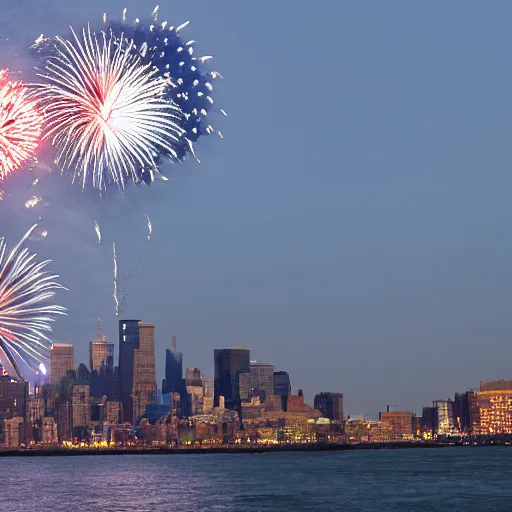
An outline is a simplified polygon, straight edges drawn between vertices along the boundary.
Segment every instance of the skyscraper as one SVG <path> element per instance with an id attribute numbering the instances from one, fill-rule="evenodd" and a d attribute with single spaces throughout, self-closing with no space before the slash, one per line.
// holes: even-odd
<path id="1" fill-rule="evenodd" d="M 123 421 L 133 423 L 133 404 L 132 393 L 134 378 L 134 364 L 135 350 L 139 348 L 139 320 L 119 320 L 119 367 L 120 389 Z"/>
<path id="2" fill-rule="evenodd" d="M 50 359 L 50 381 L 52 385 L 56 386 L 62 378 L 66 376 L 67 372 L 74 369 L 74 347 L 70 344 L 53 344 L 51 348 Z"/>
<path id="3" fill-rule="evenodd" d="M 320 411 L 324 417 L 333 420 L 343 420 L 343 393 L 337 393 L 323 392 L 314 396 L 314 408 Z"/>
<path id="4" fill-rule="evenodd" d="M 274 373 L 274 394 L 277 395 L 286 396 L 291 395 L 291 384 L 289 374 L 285 371 L 279 371 Z"/>
<path id="5" fill-rule="evenodd" d="M 251 386 L 255 393 L 260 396 L 263 401 L 266 396 L 274 395 L 274 365 L 264 363 L 250 362 Z"/>
<path id="6" fill-rule="evenodd" d="M 166 355 L 165 378 L 163 382 L 162 391 L 164 393 L 173 393 L 175 392 L 180 393 L 184 390 L 183 379 L 183 362 L 182 353 L 175 350 L 175 345 L 173 345 L 173 349 L 166 349 Z"/>
<path id="7" fill-rule="evenodd" d="M 102 371 L 106 374 L 110 374 L 113 372 L 114 352 L 114 344 L 108 343 L 106 337 L 103 332 L 101 317 L 98 321 L 98 332 L 96 341 L 90 341 L 90 372 L 96 371 L 99 375 Z"/>
<path id="8" fill-rule="evenodd" d="M 240 373 L 250 371 L 250 350 L 241 348 L 230 348 L 228 349 L 218 349 L 214 350 L 214 392 L 215 406 L 218 406 L 220 396 L 225 397 L 225 404 L 226 408 L 236 408 L 240 406 L 239 385 L 239 379 L 238 377 Z"/>
<path id="9" fill-rule="evenodd" d="M 133 380 L 133 387 L 132 391 L 133 399 L 133 419 L 135 420 L 144 414 L 148 405 L 152 404 L 156 404 L 156 384 L 155 361 L 155 325 L 139 322 L 139 348 L 135 349 L 134 359 Z"/>
<path id="10" fill-rule="evenodd" d="M 186 386 L 203 387 L 203 376 L 201 371 L 197 368 L 187 368 L 186 371 Z"/>

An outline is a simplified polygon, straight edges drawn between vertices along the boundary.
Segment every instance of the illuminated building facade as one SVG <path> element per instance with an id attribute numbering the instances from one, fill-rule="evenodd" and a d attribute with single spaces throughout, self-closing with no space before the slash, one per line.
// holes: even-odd
<path id="1" fill-rule="evenodd" d="M 5 444 L 7 448 L 17 448 L 23 443 L 25 438 L 24 433 L 24 422 L 23 418 L 19 417 L 15 417 L 4 421 L 5 431 Z"/>
<path id="2" fill-rule="evenodd" d="M 457 432 L 455 425 L 454 411 L 453 402 L 452 400 L 438 400 L 434 402 L 434 406 L 436 410 L 437 416 L 437 426 L 436 433 L 439 435 L 451 435 Z"/>
<path id="3" fill-rule="evenodd" d="M 73 387 L 72 402 L 72 422 L 73 428 L 80 427 L 87 427 L 90 423 L 90 391 L 88 385 L 76 385 Z"/>
<path id="4" fill-rule="evenodd" d="M 244 372 L 240 372 L 238 376 L 239 390 L 239 395 L 241 402 L 245 402 L 249 401 L 252 395 L 252 383 L 251 374 L 248 370 Z"/>
<path id="5" fill-rule="evenodd" d="M 388 430 L 393 434 L 400 437 L 411 437 L 413 434 L 413 418 L 414 416 L 412 412 L 404 411 L 387 411 L 379 413 L 379 419 L 382 423 L 384 428 Z"/>
<path id="6" fill-rule="evenodd" d="M 156 381 L 155 358 L 155 326 L 151 324 L 139 322 L 138 326 L 139 330 L 139 346 L 134 351 L 133 382 L 132 397 L 133 395 L 133 419 L 135 420 L 144 414 L 147 406 L 151 404 L 156 404 Z"/>
<path id="7" fill-rule="evenodd" d="M 74 348 L 72 344 L 53 344 L 51 348 L 50 359 L 50 382 L 53 386 L 57 386 L 61 379 L 66 376 L 67 372 L 75 369 L 74 356 Z"/>
<path id="8" fill-rule="evenodd" d="M 258 395 L 264 402 L 265 396 L 270 396 L 274 394 L 274 365 L 265 363 L 251 362 L 250 364 L 251 386 L 257 396 Z"/>
<path id="9" fill-rule="evenodd" d="M 485 381 L 480 382 L 480 390 L 477 394 L 477 403 L 479 411 L 479 433 L 484 435 L 503 434 L 508 434 L 512 433 L 512 379 L 505 380 Z"/>
<path id="10" fill-rule="evenodd" d="M 106 341 L 92 341 L 90 344 L 90 369 L 91 373 L 95 370 L 98 374 L 105 373 L 109 373 L 113 372 L 114 350 L 114 344 Z"/>
<path id="11" fill-rule="evenodd" d="M 54 417 L 44 417 L 42 425 L 42 442 L 46 444 L 58 444 L 58 433 L 57 424 Z"/>

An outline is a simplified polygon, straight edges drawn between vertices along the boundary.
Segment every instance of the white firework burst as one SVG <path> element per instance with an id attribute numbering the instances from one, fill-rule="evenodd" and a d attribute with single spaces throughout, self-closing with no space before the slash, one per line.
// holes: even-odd
<path id="1" fill-rule="evenodd" d="M 82 30 L 81 38 L 72 30 L 72 41 L 56 37 L 54 56 L 47 60 L 44 72 L 39 73 L 45 82 L 38 87 L 37 97 L 43 106 L 46 117 L 45 138 L 50 139 L 57 150 L 56 162 L 64 172 L 69 171 L 73 172 L 73 180 L 79 179 L 83 188 L 92 180 L 93 187 L 104 190 L 111 181 L 123 189 L 127 181 L 138 182 L 144 173 L 149 173 L 151 182 L 158 171 L 157 164 L 161 153 L 176 156 L 174 146 L 180 142 L 184 132 L 180 125 L 182 117 L 180 108 L 165 98 L 167 85 L 164 79 L 157 76 L 157 70 L 150 64 L 144 65 L 139 57 L 130 52 L 121 51 L 122 44 L 116 43 L 111 34 L 91 32 L 90 27 Z"/>
<path id="2" fill-rule="evenodd" d="M 30 253 L 23 245 L 37 227 L 35 224 L 9 253 L 5 238 L 0 238 L 0 362 L 5 366 L 10 366 L 19 378 L 23 378 L 24 374 L 19 363 L 23 362 L 34 371 L 39 371 L 40 367 L 49 358 L 51 342 L 47 335 L 51 330 L 51 324 L 57 316 L 66 314 L 65 308 L 51 304 L 51 300 L 58 289 L 66 289 L 55 281 L 59 276 L 44 270 L 51 260 L 37 262 L 35 254 Z"/>

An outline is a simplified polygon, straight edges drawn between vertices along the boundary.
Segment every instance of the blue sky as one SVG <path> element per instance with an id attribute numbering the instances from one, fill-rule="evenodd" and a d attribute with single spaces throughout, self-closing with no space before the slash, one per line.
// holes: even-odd
<path id="1" fill-rule="evenodd" d="M 30 212 L 21 206 L 30 195 L 30 175 L 19 175 L 6 184 L 10 197 L 0 203 L 1 234 L 16 241 L 39 215 L 49 232 L 48 240 L 31 244 L 42 256 L 52 258 L 70 292 L 58 297 L 71 313 L 55 325 L 55 341 L 75 343 L 77 359 L 87 361 L 88 343 L 96 333 L 96 318 L 101 314 L 109 339 L 117 339 L 112 293 L 111 242 L 117 241 L 121 274 L 142 258 L 131 281 L 125 315 L 156 323 L 158 364 L 161 376 L 165 348 L 170 347 L 173 323 L 186 366 L 196 366 L 212 377 L 213 349 L 228 346 L 248 346 L 254 358 L 290 372 L 294 389 L 303 388 L 308 400 L 318 391 L 344 391 L 346 412 L 374 416 L 388 404 L 421 412 L 421 406 L 478 385 L 480 379 L 511 376 L 512 260 L 510 194 L 512 186 L 510 149 L 510 24 L 512 5 L 507 1 L 357 2 L 244 2 L 204 0 L 161 2 L 160 16 L 176 25 L 188 19 L 187 38 L 198 40 L 200 53 L 216 55 L 213 67 L 226 77 L 215 89 L 215 99 L 230 115 L 214 119 L 226 140 L 204 140 L 197 149 L 202 162 L 169 168 L 170 182 L 128 191 L 126 196 L 101 201 L 72 187 L 55 173 L 41 180 L 45 204 Z M 66 33 L 66 25 L 100 21 L 103 11 L 117 17 L 126 5 L 129 18 L 150 14 L 155 3 L 144 0 L 80 2 L 21 0 L 20 6 L 4 8 L 0 32 L 9 39 L 0 53 L 3 63 L 32 76 L 25 47 L 40 34 Z M 155 236 L 150 244 L 146 241 L 145 214 L 152 218 Z M 103 226 L 105 244 L 96 244 L 94 220 Z"/>

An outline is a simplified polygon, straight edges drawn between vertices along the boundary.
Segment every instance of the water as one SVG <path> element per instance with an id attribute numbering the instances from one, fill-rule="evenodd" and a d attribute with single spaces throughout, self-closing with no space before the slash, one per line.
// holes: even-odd
<path id="1" fill-rule="evenodd" d="M 34 458 L 1 458 L 0 498 L 3 510 L 23 512 L 58 511 L 74 512 L 103 510 L 108 512 L 201 511 L 227 511 L 231 512 L 282 511 L 304 512 L 319 511 L 398 511 L 402 512 L 459 510 L 500 512 L 512 510 L 512 448 L 467 448 L 395 450 L 320 453 L 297 453 L 246 455 L 147 455 Z"/>

